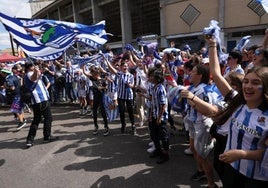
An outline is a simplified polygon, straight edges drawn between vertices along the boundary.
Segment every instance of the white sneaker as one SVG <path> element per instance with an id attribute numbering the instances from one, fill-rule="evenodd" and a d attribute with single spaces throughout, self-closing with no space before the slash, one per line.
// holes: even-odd
<path id="1" fill-rule="evenodd" d="M 190 148 L 190 147 L 186 149 L 185 148 L 184 153 L 186 155 L 193 155 L 193 153 Z"/>
<path id="2" fill-rule="evenodd" d="M 150 153 L 154 152 L 156 148 L 155 147 L 154 145 L 146 150 L 148 151 L 146 152 Z"/>
<path id="3" fill-rule="evenodd" d="M 87 110 L 85 109 L 82 110 L 82 115 L 86 115 L 87 114 Z"/>
<path id="4" fill-rule="evenodd" d="M 87 110 L 87 114 L 90 116 L 92 116 L 92 110 Z"/>
<path id="5" fill-rule="evenodd" d="M 150 147 L 154 146 L 154 142 L 152 141 L 148 144 Z"/>

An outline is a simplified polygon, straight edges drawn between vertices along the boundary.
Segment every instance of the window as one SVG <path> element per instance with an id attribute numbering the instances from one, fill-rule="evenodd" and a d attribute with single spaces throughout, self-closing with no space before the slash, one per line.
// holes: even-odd
<path id="1" fill-rule="evenodd" d="M 180 16 L 182 20 L 186 22 L 189 26 L 191 26 L 201 13 L 191 4 L 189 4 L 182 14 Z"/>
<path id="2" fill-rule="evenodd" d="M 261 17 L 261 16 L 265 14 L 265 11 L 261 4 L 262 3 L 259 3 L 255 0 L 253 0 L 249 2 L 247 6 L 254 12 L 259 16 Z"/>

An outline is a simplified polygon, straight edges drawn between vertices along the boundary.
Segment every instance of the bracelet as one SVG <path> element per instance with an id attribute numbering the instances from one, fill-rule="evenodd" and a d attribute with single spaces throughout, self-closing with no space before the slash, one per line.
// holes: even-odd
<path id="1" fill-rule="evenodd" d="M 217 47 L 216 45 L 211 45 L 209 46 L 208 47 L 208 48 Z"/>
<path id="2" fill-rule="evenodd" d="M 191 101 L 193 101 L 195 97 L 195 94 L 191 99 Z"/>

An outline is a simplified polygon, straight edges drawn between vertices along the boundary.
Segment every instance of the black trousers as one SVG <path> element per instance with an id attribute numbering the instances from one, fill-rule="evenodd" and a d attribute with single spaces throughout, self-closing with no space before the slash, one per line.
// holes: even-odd
<path id="1" fill-rule="evenodd" d="M 172 116 L 171 115 L 171 105 L 172 104 L 168 103 L 168 121 L 171 127 L 174 127 L 174 120 Z"/>
<path id="2" fill-rule="evenodd" d="M 261 188 L 268 187 L 268 181 L 263 181 L 251 179 L 243 175 L 234 169 L 231 165 L 227 164 L 225 166 L 223 178 L 222 182 L 224 188 L 230 188 L 234 187 L 245 188 Z"/>
<path id="3" fill-rule="evenodd" d="M 165 121 L 160 121 L 162 122 L 158 125 L 156 122 L 156 119 L 153 118 L 152 120 L 151 131 L 151 137 L 153 141 L 157 152 L 161 152 L 162 151 L 161 147 L 160 140 L 162 141 L 162 146 L 164 150 L 168 151 L 169 149 L 169 136 L 167 128 L 167 122 Z"/>
<path id="4" fill-rule="evenodd" d="M 134 119 L 133 106 L 133 100 L 122 99 L 118 99 L 118 103 L 119 107 L 120 117 L 121 125 L 124 126 L 126 125 L 125 118 L 125 104 L 127 107 L 127 109 L 129 116 L 130 121 L 133 126 L 135 123 Z"/>
<path id="5" fill-rule="evenodd" d="M 33 120 L 31 124 L 27 139 L 28 140 L 33 141 L 36 135 L 36 132 L 40 123 L 42 115 L 44 118 L 44 122 L 43 133 L 44 139 L 48 139 L 51 135 L 52 116 L 51 111 L 50 105 L 49 101 L 45 101 L 40 103 L 32 105 L 33 113 Z"/>
<path id="6" fill-rule="evenodd" d="M 100 95 L 94 94 L 93 103 L 93 119 L 95 127 L 99 128 L 98 127 L 97 119 L 98 114 L 98 110 L 99 108 L 104 122 L 104 127 L 107 128 L 108 128 L 108 124 L 107 115 L 104 105 L 103 96 L 103 94 L 99 96 Z"/>

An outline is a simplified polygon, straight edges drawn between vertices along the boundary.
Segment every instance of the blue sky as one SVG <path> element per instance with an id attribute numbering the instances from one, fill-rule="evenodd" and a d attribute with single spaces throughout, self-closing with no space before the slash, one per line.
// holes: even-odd
<path id="1" fill-rule="evenodd" d="M 16 16 L 20 11 L 20 13 L 23 12 L 23 8 L 29 0 L 0 0 L 0 4 L 1 4 L 0 8 L 0 12 L 10 16 Z M 5 48 L 10 48 L 10 43 L 9 36 L 2 24 L 0 22 L 0 50 L 7 49 Z"/>

